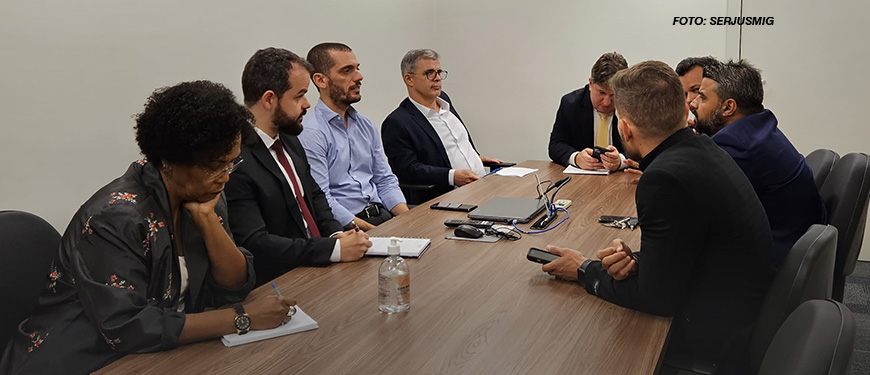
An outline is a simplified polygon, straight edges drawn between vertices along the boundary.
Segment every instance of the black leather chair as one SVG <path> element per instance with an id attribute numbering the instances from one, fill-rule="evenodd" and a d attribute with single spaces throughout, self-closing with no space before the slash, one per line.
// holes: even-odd
<path id="1" fill-rule="evenodd" d="M 828 299 L 831 295 L 838 231 L 833 225 L 812 225 L 802 237 L 795 243 L 773 282 L 760 311 L 750 344 L 750 365 L 753 373 L 757 372 L 773 338 L 789 315 L 803 302 L 815 299 Z"/>
<path id="2" fill-rule="evenodd" d="M 806 156 L 805 160 L 812 170 L 814 181 L 818 189 L 820 190 L 824 182 L 836 163 L 839 161 L 840 157 L 836 152 L 826 149 L 818 149 Z"/>
<path id="3" fill-rule="evenodd" d="M 0 311 L 0 353 L 2 353 L 20 322 L 28 317 L 37 304 L 40 292 L 47 284 L 50 264 L 60 245 L 61 236 L 49 223 L 35 215 L 18 211 L 0 211 L 0 301 L 3 301 L 3 307 Z"/>
<path id="4" fill-rule="evenodd" d="M 749 360 L 752 373 L 756 373 L 772 340 L 779 328 L 792 311 L 802 303 L 809 300 L 830 298 L 837 239 L 837 229 L 830 225 L 812 225 L 802 237 L 795 243 L 778 273 L 761 308 L 749 346 Z M 715 368 L 710 363 L 700 361 L 692 364 L 680 363 L 663 364 L 660 374 L 665 375 L 716 374 Z"/>
<path id="5" fill-rule="evenodd" d="M 844 156 L 837 162 L 820 190 L 820 194 L 826 205 L 828 212 L 828 223 L 837 227 L 839 234 L 834 272 L 832 298 L 838 301 L 843 302 L 845 283 L 845 277 L 853 273 L 862 244 L 868 209 L 868 197 L 870 197 L 870 156 L 863 153 L 851 153 Z"/>
<path id="6" fill-rule="evenodd" d="M 850 373 L 851 361 L 855 339 L 855 320 L 851 311 L 844 305 L 832 300 L 812 300 L 803 303 L 787 318 L 775 336 L 761 365 L 758 375 L 777 375 L 781 374 L 800 375 L 845 375 Z"/>

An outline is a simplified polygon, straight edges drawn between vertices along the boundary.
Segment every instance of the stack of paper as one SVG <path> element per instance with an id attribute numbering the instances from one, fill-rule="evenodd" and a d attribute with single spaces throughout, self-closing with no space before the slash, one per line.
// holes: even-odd
<path id="1" fill-rule="evenodd" d="M 289 322 L 273 329 L 261 330 L 252 330 L 243 335 L 235 334 L 224 335 L 221 341 L 225 346 L 230 347 L 268 339 L 314 329 L 318 328 L 318 323 L 296 306 L 296 313 Z"/>
<path id="2" fill-rule="evenodd" d="M 427 238 L 404 238 L 396 237 L 400 242 L 400 257 L 412 257 L 417 258 L 429 247 L 431 240 Z M 370 237 L 369 239 L 373 244 L 364 255 L 370 256 L 388 256 L 387 249 L 392 237 Z"/>
<path id="3" fill-rule="evenodd" d="M 494 173 L 497 175 L 502 176 L 522 177 L 530 173 L 537 172 L 538 169 L 527 168 L 521 167 L 509 167 L 507 168 L 503 168 Z"/>

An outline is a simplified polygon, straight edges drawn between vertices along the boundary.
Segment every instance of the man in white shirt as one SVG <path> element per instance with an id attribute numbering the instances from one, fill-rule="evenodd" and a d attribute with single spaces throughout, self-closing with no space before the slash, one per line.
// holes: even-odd
<path id="1" fill-rule="evenodd" d="M 482 156 L 477 152 L 470 135 L 447 94 L 442 91 L 442 82 L 447 76 L 447 71 L 441 69 L 438 52 L 428 49 L 410 50 L 402 59 L 401 70 L 409 95 L 384 121 L 381 130 L 384 150 L 393 171 L 401 182 L 413 184 L 431 184 L 436 188 L 422 197 L 426 200 L 477 180 L 485 175 L 484 163 L 501 163 L 501 160 Z"/>
<path id="2" fill-rule="evenodd" d="M 342 225 L 335 220 L 323 193 L 312 177 L 305 153 L 297 137 L 302 131 L 302 119 L 310 105 L 305 98 L 309 85 L 310 64 L 298 55 L 284 49 L 268 48 L 256 52 L 246 64 L 242 79 L 245 105 L 253 115 L 252 131 L 246 135 L 242 147 L 241 156 L 244 161 L 232 175 L 225 189 L 228 206 L 229 225 L 237 244 L 249 250 L 255 257 L 254 264 L 258 285 L 265 283 L 298 266 L 316 265 L 359 260 L 372 244 L 365 233 L 352 230 L 342 232 Z"/>

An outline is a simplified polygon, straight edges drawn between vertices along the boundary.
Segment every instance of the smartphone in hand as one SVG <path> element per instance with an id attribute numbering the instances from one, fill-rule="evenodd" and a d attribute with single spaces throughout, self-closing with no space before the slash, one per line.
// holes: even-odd
<path id="1" fill-rule="evenodd" d="M 560 256 L 541 249 L 535 248 L 530 248 L 527 255 L 527 259 L 534 262 L 544 264 L 549 263 L 556 259 L 560 258 Z"/>

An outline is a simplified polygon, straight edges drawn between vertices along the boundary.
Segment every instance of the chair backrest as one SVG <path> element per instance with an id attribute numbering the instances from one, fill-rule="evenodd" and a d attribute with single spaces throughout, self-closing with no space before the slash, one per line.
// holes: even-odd
<path id="1" fill-rule="evenodd" d="M 797 241 L 788 254 L 771 287 L 760 310 L 750 345 L 750 363 L 754 372 L 758 370 L 767 350 L 777 331 L 789 315 L 802 303 L 809 300 L 830 298 L 833 278 L 833 272 L 838 234 L 836 228 L 830 225 L 812 225 L 802 237 Z"/>
<path id="2" fill-rule="evenodd" d="M 842 301 L 845 277 L 853 272 L 859 254 L 863 239 L 868 207 L 868 197 L 870 197 L 870 156 L 863 153 L 851 153 L 842 157 L 836 164 L 824 183 L 820 193 L 828 211 L 828 223 L 838 228 L 839 236 L 834 273 L 834 290 L 832 295 L 835 300 Z"/>
<path id="3" fill-rule="evenodd" d="M 5 347 L 21 321 L 28 317 L 37 304 L 40 292 L 46 287 L 50 264 L 60 245 L 61 236 L 49 223 L 35 215 L 18 211 L 0 211 L 0 301 L 5 305 L 0 311 L 0 354 Z"/>
<path id="4" fill-rule="evenodd" d="M 817 149 L 806 156 L 805 160 L 812 170 L 814 179 L 817 189 L 821 190 L 822 185 L 833 168 L 840 158 L 839 154 L 831 150 L 825 149 Z"/>
<path id="5" fill-rule="evenodd" d="M 854 315 L 846 306 L 833 300 L 812 300 L 803 303 L 787 318 L 773 340 L 761 366 L 759 375 L 787 374 L 794 375 L 846 375 L 850 373 L 851 361 L 856 331 Z"/>

